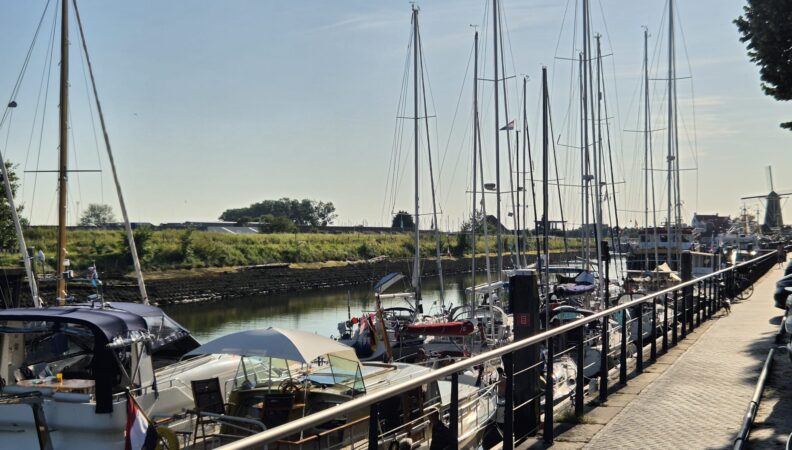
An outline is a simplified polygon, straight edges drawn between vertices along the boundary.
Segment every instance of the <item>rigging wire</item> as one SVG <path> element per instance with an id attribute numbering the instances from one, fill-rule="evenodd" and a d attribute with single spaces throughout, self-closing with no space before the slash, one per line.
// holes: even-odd
<path id="1" fill-rule="evenodd" d="M 44 83 L 44 91 L 43 106 L 39 133 L 38 146 L 36 152 L 36 159 L 35 172 L 33 178 L 33 188 L 31 197 L 30 222 L 33 222 L 32 218 L 34 210 L 38 178 L 40 167 L 42 145 L 43 145 L 44 128 L 46 116 L 46 112 L 48 107 L 48 100 L 55 45 L 56 25 L 58 21 L 59 13 L 58 8 L 54 8 L 56 14 L 54 14 L 48 51 L 48 57 L 45 63 L 46 73 L 46 83 Z M 49 215 L 47 221 L 49 223 Z M 42 75 L 42 82 L 44 81 Z M 33 126 L 35 129 L 35 122 Z"/>

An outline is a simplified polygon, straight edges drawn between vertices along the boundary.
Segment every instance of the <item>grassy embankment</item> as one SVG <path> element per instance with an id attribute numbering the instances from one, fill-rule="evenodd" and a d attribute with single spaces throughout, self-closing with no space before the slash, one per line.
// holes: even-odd
<path id="1" fill-rule="evenodd" d="M 275 234 L 235 235 L 189 230 L 163 230 L 151 232 L 137 244 L 143 268 L 147 271 L 227 267 L 275 263 L 289 263 L 299 267 L 312 267 L 364 260 L 380 256 L 395 258 L 410 258 L 414 253 L 413 237 L 409 233 L 397 234 L 362 234 L 358 233 L 338 234 Z M 102 271 L 126 272 L 132 267 L 125 238 L 121 231 L 107 230 L 79 230 L 69 232 L 68 252 L 74 269 L 82 270 L 95 262 Z M 48 259 L 47 270 L 51 272 L 56 250 L 56 230 L 52 228 L 34 228 L 26 231 L 27 246 L 43 249 Z M 459 255 L 459 236 L 451 235 L 442 237 L 444 253 Z M 429 258 L 435 254 L 435 241 L 428 236 L 421 241 L 421 255 Z M 7 265 L 19 264 L 19 256 L 14 253 L 0 254 L 0 263 Z M 559 252 L 563 247 L 562 239 L 551 239 L 551 249 Z M 483 239 L 478 239 L 477 253 L 482 254 L 485 247 Z M 495 239 L 490 237 L 490 252 L 495 252 Z M 579 244 L 574 239 L 570 244 L 574 249 Z M 471 251 L 468 247 L 463 253 L 468 257 Z M 504 247 L 508 249 L 511 243 L 507 240 Z"/>

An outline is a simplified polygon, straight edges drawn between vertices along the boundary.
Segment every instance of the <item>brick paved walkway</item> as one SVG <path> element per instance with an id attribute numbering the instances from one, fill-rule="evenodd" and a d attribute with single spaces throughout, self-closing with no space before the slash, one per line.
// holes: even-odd
<path id="1" fill-rule="evenodd" d="M 782 311 L 773 307 L 772 296 L 775 282 L 783 273 L 775 268 L 758 282 L 753 296 L 748 300 L 732 306 L 732 314 L 719 319 L 666 370 L 645 388 L 586 444 L 584 448 L 603 449 L 731 448 L 735 436 L 739 428 L 767 352 L 773 343 Z"/>

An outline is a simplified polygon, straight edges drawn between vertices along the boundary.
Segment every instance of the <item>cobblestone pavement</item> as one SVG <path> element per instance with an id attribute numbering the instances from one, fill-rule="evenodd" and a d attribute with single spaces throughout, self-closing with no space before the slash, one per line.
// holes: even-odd
<path id="1" fill-rule="evenodd" d="M 786 351 L 776 351 L 774 358 L 774 364 L 766 382 L 763 394 L 753 427 L 750 434 L 747 447 L 752 450 L 763 449 L 784 449 L 787 439 L 792 431 L 792 364 Z"/>
<path id="2" fill-rule="evenodd" d="M 754 390 L 759 373 L 770 346 L 774 345 L 774 338 L 782 311 L 773 307 L 772 297 L 775 281 L 784 273 L 779 269 L 773 269 L 756 284 L 753 296 L 748 300 L 732 305 L 732 313 L 719 319 L 670 367 L 645 388 L 584 447 L 592 449 L 658 449 L 679 448 L 690 449 L 731 448 Z"/>

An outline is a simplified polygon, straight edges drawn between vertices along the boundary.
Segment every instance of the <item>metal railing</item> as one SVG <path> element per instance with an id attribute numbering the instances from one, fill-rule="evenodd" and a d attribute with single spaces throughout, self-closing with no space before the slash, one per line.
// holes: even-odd
<path id="1" fill-rule="evenodd" d="M 696 327 L 719 310 L 727 299 L 736 295 L 735 279 L 738 274 L 753 282 L 775 265 L 775 253 L 771 252 L 752 259 L 673 286 L 609 308 L 529 337 L 465 359 L 393 386 L 387 387 L 285 424 L 222 446 L 221 450 L 232 450 L 258 448 L 364 408 L 369 408 L 371 418 L 378 418 L 378 403 L 432 382 L 451 378 L 453 384 L 451 398 L 450 429 L 455 435 L 458 429 L 459 411 L 454 405 L 458 405 L 458 373 L 483 364 L 495 358 L 503 358 L 505 369 L 506 396 L 503 450 L 514 449 L 514 411 L 527 403 L 515 407 L 513 395 L 515 374 L 513 364 L 513 353 L 537 345 L 547 344 L 548 360 L 553 360 L 552 339 L 577 330 L 580 334 L 575 344 L 578 370 L 576 390 L 574 396 L 574 409 L 577 416 L 584 413 L 583 355 L 585 350 L 585 326 L 600 321 L 602 353 L 599 378 L 599 400 L 606 401 L 608 394 L 608 384 L 611 366 L 608 362 L 610 316 L 651 302 L 652 325 L 649 340 L 651 360 L 658 356 L 657 341 L 661 340 L 662 353 L 667 351 Z M 553 442 L 553 364 L 541 364 L 545 372 L 545 392 L 528 401 L 538 401 L 543 394 L 545 400 L 545 415 L 543 437 L 548 444 Z M 620 326 L 619 382 L 627 383 L 628 336 L 627 326 Z M 636 338 L 638 348 L 635 356 L 638 372 L 643 369 L 644 340 L 641 331 Z M 370 420 L 369 449 L 378 447 L 377 420 Z M 661 307 L 664 311 L 662 322 L 658 323 L 657 311 Z M 521 371 L 538 369 L 535 365 Z"/>

